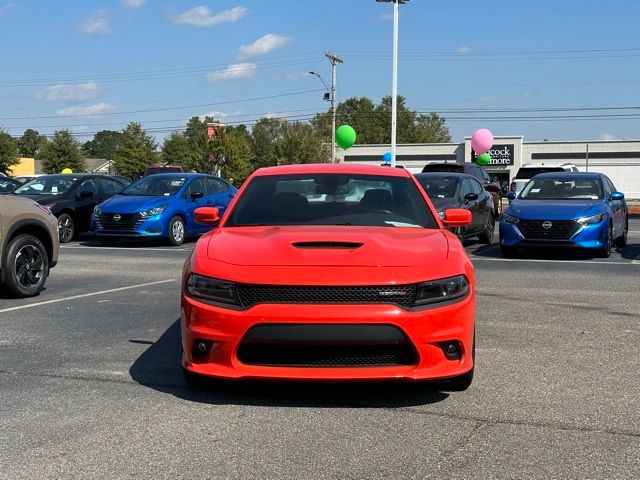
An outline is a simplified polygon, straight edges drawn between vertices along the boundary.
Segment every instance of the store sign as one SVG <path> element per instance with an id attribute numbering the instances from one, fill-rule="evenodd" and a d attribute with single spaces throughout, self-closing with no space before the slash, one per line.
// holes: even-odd
<path id="1" fill-rule="evenodd" d="M 490 151 L 488 152 L 491 156 L 491 163 L 486 166 L 491 166 L 514 165 L 514 144 L 502 145 L 494 145 Z M 471 155 L 471 159 L 474 163 L 476 160 L 478 155 L 472 149 Z"/>

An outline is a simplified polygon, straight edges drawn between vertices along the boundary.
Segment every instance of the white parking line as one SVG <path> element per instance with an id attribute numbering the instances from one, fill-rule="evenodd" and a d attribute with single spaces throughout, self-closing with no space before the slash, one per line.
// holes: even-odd
<path id="1" fill-rule="evenodd" d="M 116 250 L 139 251 L 150 251 L 173 252 L 179 252 L 188 251 L 188 249 L 182 248 L 168 248 L 164 249 L 162 248 L 147 248 L 125 247 L 106 247 L 98 246 L 94 247 L 88 246 L 61 246 L 60 249 L 77 249 L 100 250 Z"/>
<path id="2" fill-rule="evenodd" d="M 514 259 L 498 258 L 480 257 L 470 256 L 471 261 L 483 261 L 506 262 L 521 262 L 544 263 L 563 263 L 586 264 L 609 265 L 627 265 L 640 264 L 640 260 L 637 259 L 630 262 L 612 261 L 600 261 L 578 260 L 569 260 L 537 259 Z"/>
<path id="3" fill-rule="evenodd" d="M 95 292 L 83 294 L 62 298 L 50 300 L 8 308 L 0 309 L 0 313 L 10 312 L 45 305 L 83 298 L 117 292 L 127 290 L 162 284 L 178 281 L 175 279 L 168 279 L 159 281 L 140 284 Z"/>

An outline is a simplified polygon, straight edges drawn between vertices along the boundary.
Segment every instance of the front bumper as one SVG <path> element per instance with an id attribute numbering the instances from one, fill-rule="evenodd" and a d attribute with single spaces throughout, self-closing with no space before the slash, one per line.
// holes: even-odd
<path id="1" fill-rule="evenodd" d="M 608 237 L 608 220 L 606 219 L 601 222 L 595 224 L 583 226 L 572 236 L 567 239 L 558 238 L 538 239 L 525 238 L 517 225 L 501 221 L 499 229 L 500 235 L 500 245 L 504 247 L 558 247 L 588 249 L 600 249 L 607 245 Z"/>
<path id="2" fill-rule="evenodd" d="M 231 379 L 361 380 L 403 379 L 408 380 L 425 380 L 449 378 L 466 373 L 473 368 L 475 297 L 473 292 L 460 302 L 418 311 L 408 311 L 394 305 L 339 305 L 263 304 L 241 311 L 233 310 L 199 302 L 185 295 L 181 298 L 181 326 L 183 354 L 182 361 L 183 367 L 196 374 Z M 394 327 L 406 337 L 415 354 L 412 364 L 376 366 L 282 366 L 249 364 L 241 362 L 238 357 L 240 346 L 246 344 L 246 335 L 252 327 L 264 325 L 272 326 L 281 325 L 299 326 L 302 330 L 308 325 L 373 325 Z M 459 359 L 449 359 L 443 351 L 442 344 L 450 341 L 459 342 L 461 353 Z M 212 346 L 204 358 L 195 358 L 192 352 L 196 340 L 207 340 Z"/>

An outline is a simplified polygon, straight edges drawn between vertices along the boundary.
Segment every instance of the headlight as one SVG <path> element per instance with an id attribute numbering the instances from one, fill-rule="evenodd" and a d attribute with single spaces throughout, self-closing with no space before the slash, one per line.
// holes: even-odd
<path id="1" fill-rule="evenodd" d="M 519 219 L 516 217 L 503 213 L 502 216 L 502 220 L 507 223 L 516 224 L 520 223 L 519 222 Z"/>
<path id="2" fill-rule="evenodd" d="M 98 216 L 102 214 L 102 210 L 98 207 L 100 206 L 96 206 L 93 211 L 93 215 L 97 217 Z"/>
<path id="3" fill-rule="evenodd" d="M 163 206 L 155 207 L 147 210 L 145 211 L 140 212 L 140 215 L 144 218 L 146 218 L 152 216 L 157 215 L 163 212 L 168 207 L 165 205 Z"/>
<path id="4" fill-rule="evenodd" d="M 188 280 L 186 288 L 189 295 L 196 298 L 200 298 L 216 302 L 234 305 L 240 305 L 235 284 L 231 282 L 206 277 L 195 274 L 191 274 Z"/>
<path id="5" fill-rule="evenodd" d="M 457 276 L 423 283 L 417 286 L 416 297 L 413 305 L 416 306 L 448 301 L 464 297 L 468 294 L 470 289 L 468 281 L 464 275 Z"/>
<path id="6" fill-rule="evenodd" d="M 606 213 L 602 213 L 597 215 L 587 217 L 583 217 L 577 220 L 577 223 L 584 225 L 596 224 L 602 221 L 606 218 Z"/>

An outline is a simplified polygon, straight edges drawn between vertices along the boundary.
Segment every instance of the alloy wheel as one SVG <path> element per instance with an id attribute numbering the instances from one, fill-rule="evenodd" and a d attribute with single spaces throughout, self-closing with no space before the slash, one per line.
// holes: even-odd
<path id="1" fill-rule="evenodd" d="M 19 250 L 16 257 L 15 266 L 15 277 L 18 283 L 23 287 L 27 289 L 33 289 L 39 284 L 44 272 L 44 262 L 41 251 L 33 245 L 26 245 Z"/>
<path id="2" fill-rule="evenodd" d="M 59 219 L 58 224 L 59 236 L 61 243 L 67 243 L 72 240 L 73 234 L 73 221 L 70 217 L 65 215 Z"/>
<path id="3" fill-rule="evenodd" d="M 172 230 L 173 239 L 178 243 L 182 242 L 184 238 L 184 225 L 182 221 L 178 220 L 173 223 Z"/>

